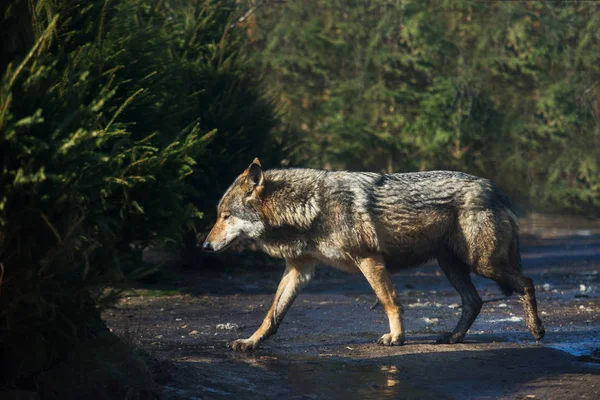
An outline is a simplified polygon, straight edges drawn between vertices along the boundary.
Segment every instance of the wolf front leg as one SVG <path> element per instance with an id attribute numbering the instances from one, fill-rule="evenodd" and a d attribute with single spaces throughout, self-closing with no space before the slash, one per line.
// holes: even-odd
<path id="1" fill-rule="evenodd" d="M 383 258 L 380 254 L 375 256 L 364 258 L 358 260 L 358 267 L 366 278 L 373 289 L 389 320 L 390 329 L 390 333 L 384 335 L 379 339 L 378 344 L 387 346 L 400 345 L 404 344 L 405 338 L 405 334 L 402 319 L 403 310 L 397 299 L 397 296 L 389 273 L 384 264 Z"/>
<path id="2" fill-rule="evenodd" d="M 230 346 L 233 350 L 240 351 L 249 351 L 255 349 L 259 343 L 276 333 L 276 332 L 286 313 L 292 304 L 299 291 L 311 281 L 315 267 L 315 262 L 313 259 L 304 258 L 300 259 L 286 260 L 286 269 L 276 292 L 274 300 L 266 316 L 258 330 L 249 339 L 241 339 L 233 341 Z"/>

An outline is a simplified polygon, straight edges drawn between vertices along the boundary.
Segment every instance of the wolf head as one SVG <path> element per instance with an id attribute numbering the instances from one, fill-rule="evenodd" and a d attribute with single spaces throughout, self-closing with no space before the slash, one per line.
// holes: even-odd
<path id="1" fill-rule="evenodd" d="M 264 232 L 265 226 L 259 207 L 260 197 L 264 189 L 264 175 L 259 159 L 255 158 L 248 168 L 238 177 L 225 193 L 218 206 L 217 221 L 205 240 L 201 248 L 207 251 L 221 251 L 238 239 L 246 237 L 256 239 Z"/>

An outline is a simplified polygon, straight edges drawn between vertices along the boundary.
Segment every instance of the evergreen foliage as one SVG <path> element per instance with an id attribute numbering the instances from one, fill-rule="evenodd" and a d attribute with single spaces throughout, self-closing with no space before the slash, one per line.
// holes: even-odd
<path id="1" fill-rule="evenodd" d="M 300 2 L 270 2 L 256 10 L 246 24 L 252 40 L 256 68 L 268 77 L 269 88 L 282 106 L 284 124 L 298 136 L 294 154 L 301 163 L 332 168 L 366 169 L 386 172 L 434 169 L 459 169 L 494 179 L 511 194 L 517 205 L 541 210 L 580 213 L 597 212 L 600 201 L 600 84 L 600 16 L 597 2 L 483 2 L 474 0 L 388 1 L 311 0 Z"/>
<path id="2" fill-rule="evenodd" d="M 274 122 L 272 105 L 262 98 L 254 81 L 243 68 L 242 39 L 228 33 L 233 10 L 232 2 L 198 1 L 166 1 L 155 5 L 139 0 L 86 2 L 80 0 L 27 2 L 18 0 L 3 5 L 2 81 L 0 87 L 0 150 L 2 165 L 0 182 L 0 363 L 3 371 L 0 386 L 16 384 L 51 366 L 78 343 L 105 329 L 96 310 L 96 304 L 109 304 L 126 284 L 152 270 L 141 261 L 141 248 L 151 243 L 158 246 L 181 242 L 184 233 L 207 224 L 196 204 L 213 211 L 215 202 L 200 203 L 204 199 L 215 199 L 222 189 L 211 185 L 217 177 L 236 174 L 260 148 L 270 150 L 277 144 L 266 134 Z"/>

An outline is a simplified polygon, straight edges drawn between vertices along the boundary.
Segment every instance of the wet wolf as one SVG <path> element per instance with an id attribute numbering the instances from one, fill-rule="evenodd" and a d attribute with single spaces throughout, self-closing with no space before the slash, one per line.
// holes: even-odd
<path id="1" fill-rule="evenodd" d="M 286 259 L 286 268 L 270 308 L 260 327 L 250 338 L 233 341 L 230 348 L 240 351 L 252 350 L 276 331 L 300 289 L 311 280 L 316 263 L 327 264 L 348 272 L 362 273 L 371 285 L 389 320 L 390 331 L 378 340 L 379 345 L 402 345 L 406 339 L 402 318 L 403 310 L 397 299 L 390 275 L 394 270 L 418 265 L 436 258 L 444 274 L 462 297 L 462 313 L 455 329 L 439 339 L 438 343 L 452 344 L 462 342 L 465 335 L 480 312 L 482 301 L 471 280 L 472 273 L 494 280 L 506 294 L 517 292 L 524 306 L 526 325 L 536 341 L 546 333 L 538 315 L 533 281 L 522 273 L 519 246 L 519 230 L 517 218 L 511 211 L 508 199 L 492 181 L 459 172 L 440 171 L 388 174 L 343 171 L 335 172 L 310 169 L 263 170 L 257 158 L 227 189 L 218 206 L 218 219 L 202 245 L 205 251 L 222 251 L 240 238 L 253 238 L 267 254 Z"/>

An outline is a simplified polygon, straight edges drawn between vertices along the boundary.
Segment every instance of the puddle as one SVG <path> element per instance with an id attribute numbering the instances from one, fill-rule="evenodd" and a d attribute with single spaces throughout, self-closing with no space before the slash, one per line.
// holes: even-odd
<path id="1" fill-rule="evenodd" d="M 402 377 L 402 369 L 396 365 L 356 362 L 346 358 L 341 358 L 334 355 L 330 358 L 322 358 L 282 355 L 231 354 L 227 359 L 214 358 L 213 363 L 197 362 L 195 356 L 173 365 L 173 373 L 177 374 L 176 382 L 162 386 L 164 392 L 171 400 L 210 398 L 278 399 L 282 398 L 301 399 L 360 399 L 367 398 L 390 399 L 439 399 L 452 398 L 441 392 L 427 388 L 419 388 Z M 180 375 L 187 381 L 188 385 L 177 385 Z M 204 355 L 197 358 L 202 361 L 210 356 Z"/>
<path id="2" fill-rule="evenodd" d="M 366 358 L 356 358 L 340 355 L 340 349 L 330 349 L 334 353 L 324 357 L 291 355 L 280 350 L 248 354 L 212 352 L 178 361 L 170 369 L 172 377 L 163 387 L 168 400 L 245 398 L 244 399 L 418 399 L 445 399 L 470 397 L 474 393 L 485 398 L 509 397 L 524 384 L 545 379 L 552 381 L 553 376 L 564 374 L 579 374 L 585 371 L 570 361 L 570 357 L 557 349 L 570 351 L 583 361 L 591 361 L 600 354 L 588 353 L 569 346 L 551 345 L 554 350 L 540 346 L 515 347 L 508 342 L 499 347 L 464 345 L 454 347 L 417 344 L 399 348 L 383 350 L 377 346 L 357 346 Z M 558 398 L 568 393 L 555 392 L 551 385 L 541 385 L 540 397 L 545 398 L 551 393 Z M 579 387 L 583 391 L 589 392 L 591 385 Z M 598 380 L 588 373 L 591 384 Z M 212 362 L 205 362 L 212 357 Z"/>
<path id="3" fill-rule="evenodd" d="M 325 362 L 313 360 L 299 360 L 283 362 L 272 365 L 273 368 L 281 368 L 286 371 L 285 375 L 294 398 L 319 399 L 350 398 L 408 399 L 427 399 L 448 398 L 441 393 L 431 390 L 427 390 L 416 387 L 402 378 L 397 365 L 381 365 L 357 363 L 351 363 L 339 360 L 329 360 Z"/>
<path id="4" fill-rule="evenodd" d="M 416 398 L 425 399 L 450 398 L 437 390 L 419 388 L 402 377 L 402 370 L 397 365 L 348 362 L 348 359 L 342 360 L 333 359 L 323 363 L 314 361 L 298 360 L 288 364 L 287 368 L 290 379 L 294 382 L 294 391 L 309 398 L 320 398 L 324 399 L 337 398 L 369 398 L 392 399 L 412 399 Z M 397 361 L 402 361 L 399 357 Z"/>
<path id="5" fill-rule="evenodd" d="M 600 363 L 600 331 L 593 330 L 588 332 L 579 332 L 571 334 L 567 332 L 555 334 L 559 336 L 559 340 L 552 338 L 553 333 L 548 334 L 551 341 L 543 344 L 547 347 L 562 351 L 571 355 L 582 361 Z"/>
<path id="6" fill-rule="evenodd" d="M 547 347 L 553 348 L 567 353 L 576 357 L 581 360 L 589 361 L 600 362 L 600 341 L 588 341 L 590 342 L 570 343 L 562 343 L 548 344 Z"/>

